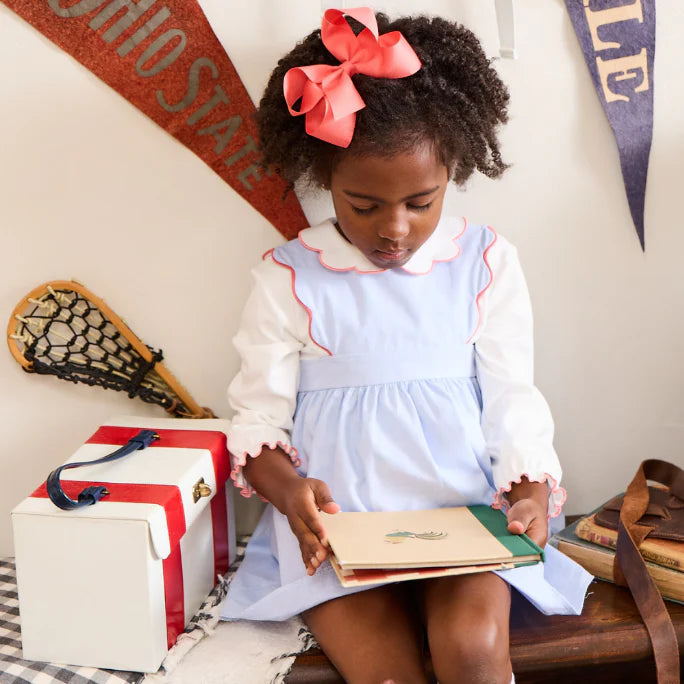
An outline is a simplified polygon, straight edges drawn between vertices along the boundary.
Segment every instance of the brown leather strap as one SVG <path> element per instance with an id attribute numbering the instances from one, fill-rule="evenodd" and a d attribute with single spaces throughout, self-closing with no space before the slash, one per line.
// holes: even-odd
<path id="1" fill-rule="evenodd" d="M 624 577 L 647 629 L 653 648 L 659 684 L 680 684 L 679 655 L 677 637 L 668 612 L 639 551 L 640 544 L 652 529 L 635 523 L 645 514 L 648 507 L 649 499 L 647 480 L 657 481 L 670 487 L 673 494 L 684 499 L 684 471 L 671 464 L 654 458 L 642 462 L 634 478 L 627 489 L 620 513 L 615 569 L 617 575 Z"/>

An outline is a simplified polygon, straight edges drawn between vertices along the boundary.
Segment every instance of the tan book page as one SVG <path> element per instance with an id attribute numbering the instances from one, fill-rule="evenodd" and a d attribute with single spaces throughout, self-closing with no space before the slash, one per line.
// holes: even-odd
<path id="1" fill-rule="evenodd" d="M 323 521 L 330 543 L 341 567 L 370 568 L 455 566 L 510 560 L 514 555 L 493 536 L 466 507 L 456 507 L 416 511 L 360 513 L 350 512 L 331 515 L 322 513 Z"/>
<path id="2" fill-rule="evenodd" d="M 330 556 L 330 562 L 342 585 L 347 587 L 373 585 L 382 583 L 404 581 L 437 577 L 457 575 L 508 569 L 516 566 L 512 563 L 499 563 L 483 565 L 473 565 L 453 567 L 431 567 L 400 569 L 341 569 L 334 556 Z"/>

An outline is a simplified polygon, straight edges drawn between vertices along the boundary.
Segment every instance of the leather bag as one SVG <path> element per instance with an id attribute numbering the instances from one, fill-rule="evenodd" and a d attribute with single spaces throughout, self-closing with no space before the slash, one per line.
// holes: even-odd
<path id="1" fill-rule="evenodd" d="M 646 513 L 636 522 L 636 526 L 650 528 L 645 537 L 669 540 L 684 543 L 684 500 L 671 493 L 669 488 L 652 486 L 648 486 L 649 501 Z M 605 504 L 603 508 L 596 514 L 594 519 L 597 524 L 607 528 L 617 530 L 619 521 L 619 515 L 624 495 L 620 495 Z"/>
<path id="2" fill-rule="evenodd" d="M 650 459 L 642 462 L 635 476 L 624 495 L 609 501 L 595 517 L 596 522 L 603 526 L 618 530 L 618 535 L 614 571 L 616 583 L 628 586 L 647 629 L 653 648 L 659 684 L 680 684 L 680 665 L 677 635 L 664 603 L 639 551 L 639 546 L 647 536 L 684 542 L 684 471 L 673 464 L 656 459 Z M 648 487 L 647 480 L 659 483 L 662 487 Z"/>

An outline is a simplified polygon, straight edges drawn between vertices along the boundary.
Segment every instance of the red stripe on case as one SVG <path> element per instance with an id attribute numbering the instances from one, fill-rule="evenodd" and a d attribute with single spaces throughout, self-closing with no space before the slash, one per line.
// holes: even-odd
<path id="1" fill-rule="evenodd" d="M 67 496 L 75 500 L 81 490 L 88 486 L 105 486 L 109 492 L 106 502 L 147 503 L 163 506 L 166 516 L 171 548 L 171 554 L 162 561 L 163 568 L 168 647 L 171 648 L 185 627 L 183 573 L 180 546 L 180 540 L 186 532 L 186 524 L 180 489 L 173 485 L 118 483 L 100 482 L 63 481 L 62 487 Z M 46 484 L 44 483 L 30 495 L 35 498 L 48 498 Z"/>

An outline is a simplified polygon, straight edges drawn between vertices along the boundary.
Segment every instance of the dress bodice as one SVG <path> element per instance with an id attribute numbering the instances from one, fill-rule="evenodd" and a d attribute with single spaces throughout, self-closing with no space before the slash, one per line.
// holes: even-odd
<path id="1" fill-rule="evenodd" d="M 431 377 L 474 376 L 474 352 L 471 338 L 479 323 L 478 297 L 492 278 L 483 254 L 495 236 L 488 227 L 469 225 L 458 237 L 457 256 L 448 261 L 436 262 L 427 273 L 417 275 L 400 268 L 362 273 L 355 269 L 337 270 L 325 266 L 321 254 L 300 241 L 293 241 L 274 250 L 273 259 L 294 270 L 293 286 L 296 297 L 309 313 L 311 321 L 311 336 L 330 356 L 301 363 L 300 389 L 322 388 L 321 382 L 339 382 L 343 386 Z M 331 379 L 321 380 L 323 374 Z"/>

